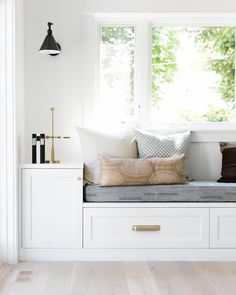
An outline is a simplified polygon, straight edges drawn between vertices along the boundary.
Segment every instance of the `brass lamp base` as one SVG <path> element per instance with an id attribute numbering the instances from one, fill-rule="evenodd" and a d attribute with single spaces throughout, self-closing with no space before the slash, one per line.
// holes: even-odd
<path id="1" fill-rule="evenodd" d="M 59 164 L 60 162 L 60 160 L 46 160 L 46 163 L 49 164 Z"/>
<path id="2" fill-rule="evenodd" d="M 55 151 L 54 140 L 57 139 L 68 139 L 71 137 L 67 136 L 55 136 L 54 133 L 54 116 L 55 108 L 53 107 L 51 108 L 52 120 L 52 134 L 51 136 L 47 135 L 46 138 L 47 139 L 51 139 L 51 155 L 50 160 L 47 160 L 46 163 L 53 164 L 57 164 L 61 162 L 59 160 L 55 160 Z"/>

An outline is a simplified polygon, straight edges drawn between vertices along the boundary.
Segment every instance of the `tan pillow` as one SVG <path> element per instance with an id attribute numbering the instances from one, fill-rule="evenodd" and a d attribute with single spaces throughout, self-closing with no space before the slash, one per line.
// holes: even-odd
<path id="1" fill-rule="evenodd" d="M 186 183 L 186 178 L 183 174 L 183 167 L 185 158 L 184 154 L 180 155 L 167 158 L 158 158 L 136 159 L 128 159 L 114 158 L 106 157 L 99 155 L 101 172 L 100 177 L 100 185 L 103 186 L 135 185 L 150 184 L 182 184 Z"/>

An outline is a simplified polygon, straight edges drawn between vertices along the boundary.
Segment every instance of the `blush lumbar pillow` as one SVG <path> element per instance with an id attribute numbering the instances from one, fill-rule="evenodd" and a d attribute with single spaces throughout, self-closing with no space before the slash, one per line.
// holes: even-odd
<path id="1" fill-rule="evenodd" d="M 177 155 L 185 154 L 185 159 L 183 171 L 185 176 L 189 178 L 189 155 L 190 141 L 191 133 L 190 131 L 172 134 L 164 135 L 152 133 L 151 132 L 138 130 L 136 128 L 135 133 L 138 148 L 139 158 L 148 158 L 157 157 L 162 158 L 171 157 Z"/>
<path id="2" fill-rule="evenodd" d="M 133 133 L 128 131 L 121 131 L 120 133 L 114 134 L 105 133 L 98 131 L 90 129 L 80 127 L 76 127 L 79 137 L 81 151 L 83 160 L 85 165 L 84 174 L 85 182 L 98 184 L 100 177 L 100 164 L 98 158 L 98 154 L 102 154 L 106 156 L 114 157 L 127 158 L 137 158 L 137 147 L 135 139 Z"/>
<path id="3" fill-rule="evenodd" d="M 137 159 L 126 159 L 114 158 L 106 157 L 99 155 L 101 172 L 100 183 L 101 186 L 109 186 L 132 185 L 140 185 L 163 184 L 186 184 L 186 178 L 183 174 L 183 168 L 185 156 L 184 154 L 168 158 L 159 158 Z"/>
<path id="4" fill-rule="evenodd" d="M 218 182 L 235 183 L 236 181 L 236 143 L 220 143 L 220 147 L 222 155 L 222 166 L 221 177 L 218 181 Z"/>

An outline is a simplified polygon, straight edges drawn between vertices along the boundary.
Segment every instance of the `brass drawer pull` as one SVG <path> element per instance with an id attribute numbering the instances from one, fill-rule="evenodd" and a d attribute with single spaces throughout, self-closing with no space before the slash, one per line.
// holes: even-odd
<path id="1" fill-rule="evenodd" d="M 132 227 L 132 231 L 159 231 L 161 230 L 161 226 L 159 225 L 133 225 Z"/>

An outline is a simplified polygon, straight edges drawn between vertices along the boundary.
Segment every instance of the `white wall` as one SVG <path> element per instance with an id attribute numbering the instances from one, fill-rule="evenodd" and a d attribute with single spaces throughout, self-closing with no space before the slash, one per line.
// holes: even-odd
<path id="1" fill-rule="evenodd" d="M 86 12 L 231 12 L 236 11 L 236 4 L 234 0 L 197 0 L 199 1 L 193 0 L 118 0 L 120 1 L 112 0 L 82 0 L 81 3 L 81 11 Z"/>
<path id="2" fill-rule="evenodd" d="M 89 112 L 94 90 L 93 77 L 94 73 L 93 68 L 94 62 L 93 47 L 95 41 L 92 32 L 94 23 L 91 16 L 82 14 L 84 12 L 210 12 L 231 12 L 236 11 L 236 2 L 232 0 L 217 1 L 211 0 L 207 1 L 203 0 L 164 0 L 160 1 L 152 0 L 121 0 L 117 1 L 113 0 L 69 0 L 25 0 L 25 28 L 24 32 L 25 62 L 25 152 L 25 156 L 21 160 L 31 161 L 31 133 L 50 133 L 50 114 L 49 110 L 51 106 L 56 106 L 56 132 L 60 135 L 72 135 L 72 140 L 58 142 L 56 149 L 57 158 L 66 161 L 75 161 L 79 159 L 79 153 L 77 137 L 73 126 L 92 123 L 93 114 Z M 217 133 L 213 140 L 204 139 L 205 142 L 192 144 L 191 155 L 192 177 L 200 179 L 216 179 L 220 174 L 221 157 L 217 141 L 226 140 L 233 140 L 235 135 L 231 132 L 228 137 L 221 133 Z M 62 47 L 62 54 L 56 57 L 41 55 L 37 52 L 46 34 L 46 24 L 49 20 L 54 22 L 53 31 L 55 37 Z"/>
<path id="3" fill-rule="evenodd" d="M 50 134 L 50 107 L 55 105 L 56 111 L 56 133 L 59 135 L 70 135 L 73 139 L 58 142 L 56 149 L 57 158 L 62 160 L 69 161 L 78 159 L 76 136 L 73 126 L 82 124 L 83 118 L 83 104 L 81 87 L 80 82 L 80 74 L 83 70 L 80 65 L 80 46 L 79 23 L 79 14 L 78 1 L 74 0 L 67 1 L 65 0 L 25 0 L 25 119 L 26 153 L 25 157 L 27 161 L 31 161 L 31 133 L 43 133 Z M 52 21 L 54 24 L 52 28 L 55 39 L 59 42 L 62 48 L 62 52 L 60 56 L 52 57 L 47 55 L 39 54 L 38 50 L 46 35 L 48 21 Z"/>

